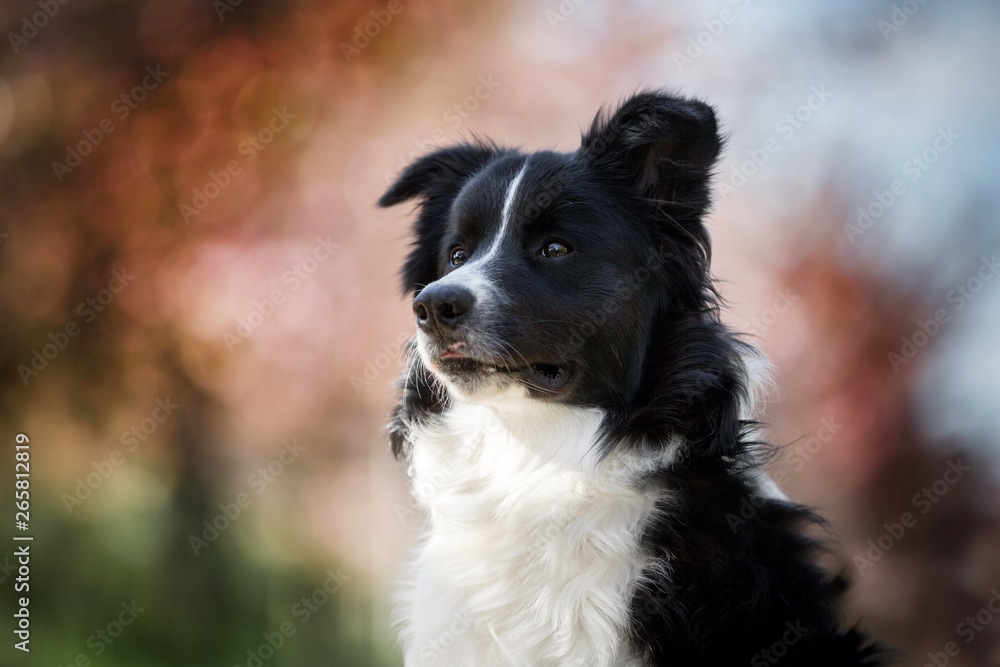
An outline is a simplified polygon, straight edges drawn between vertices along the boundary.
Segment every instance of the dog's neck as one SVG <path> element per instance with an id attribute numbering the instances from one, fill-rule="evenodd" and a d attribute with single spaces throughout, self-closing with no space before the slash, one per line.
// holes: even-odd
<path id="1" fill-rule="evenodd" d="M 478 404 L 455 400 L 439 418 L 414 429 L 411 468 L 414 496 L 428 512 L 430 525 L 426 540 L 417 553 L 409 585 L 401 591 L 399 608 L 408 665 L 573 664 L 628 665 L 628 647 L 623 645 L 631 593 L 644 565 L 637 528 L 655 511 L 656 494 L 642 491 L 636 481 L 653 466 L 667 463 L 671 455 L 643 456 L 631 448 L 602 456 L 596 445 L 604 414 L 598 410 L 509 397 Z M 440 648 L 440 637 L 455 635 L 450 626 L 460 617 L 469 624 L 446 651 Z M 495 656 L 496 647 L 506 647 L 517 655 Z"/>
<path id="2" fill-rule="evenodd" d="M 523 397 L 517 391 L 510 391 L 482 402 L 471 402 L 455 399 L 442 424 L 448 435 L 463 443 L 478 439 L 482 443 L 491 442 L 495 446 L 519 450 L 538 459 L 564 468 L 584 472 L 593 472 L 601 458 L 595 445 L 604 416 L 603 411 L 592 408 L 580 408 Z"/>

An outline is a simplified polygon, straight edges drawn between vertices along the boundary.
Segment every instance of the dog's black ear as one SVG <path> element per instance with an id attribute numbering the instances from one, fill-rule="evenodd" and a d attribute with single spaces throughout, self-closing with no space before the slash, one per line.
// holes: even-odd
<path id="1" fill-rule="evenodd" d="M 414 242 L 400 273 L 404 293 L 417 293 L 437 278 L 438 266 L 438 254 L 452 202 L 468 178 L 504 151 L 491 144 L 476 144 L 465 144 L 438 150 L 420 158 L 406 168 L 396 181 L 378 201 L 379 206 L 387 207 L 415 198 L 422 200 L 419 215 L 414 225 Z"/>
<path id="2" fill-rule="evenodd" d="M 709 197 L 708 187 L 710 174 L 722 145 L 713 108 L 703 102 L 673 96 L 657 91 L 640 92 L 628 99 L 613 113 L 599 112 L 581 142 L 581 151 L 594 166 L 605 170 L 613 176 L 638 189 L 642 196 L 674 205 L 681 210 L 700 215 L 708 205 Z"/>
<path id="3" fill-rule="evenodd" d="M 389 207 L 416 197 L 429 198 L 438 188 L 453 189 L 451 185 L 459 185 L 470 175 L 490 161 L 498 152 L 497 147 L 486 145 L 463 144 L 438 150 L 420 158 L 408 166 L 378 201 L 380 207 Z"/>

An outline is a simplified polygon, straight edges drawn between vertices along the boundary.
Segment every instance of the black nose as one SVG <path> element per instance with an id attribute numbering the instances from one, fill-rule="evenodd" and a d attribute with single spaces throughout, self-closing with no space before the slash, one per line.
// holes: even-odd
<path id="1" fill-rule="evenodd" d="M 474 302 L 474 297 L 471 291 L 458 285 L 436 285 L 432 284 L 426 288 L 414 299 L 413 309 L 419 327 L 428 333 L 441 334 L 450 332 L 456 328 L 472 309 Z"/>

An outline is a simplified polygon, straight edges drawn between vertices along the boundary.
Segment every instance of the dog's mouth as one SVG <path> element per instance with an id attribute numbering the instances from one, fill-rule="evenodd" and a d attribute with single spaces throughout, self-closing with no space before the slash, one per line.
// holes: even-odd
<path id="1" fill-rule="evenodd" d="M 572 375 L 572 367 L 567 363 L 532 363 L 521 366 L 513 366 L 481 360 L 449 351 L 439 357 L 438 364 L 442 371 L 450 376 L 459 378 L 482 377 L 493 375 L 505 375 L 522 382 L 530 389 L 545 393 L 557 392 L 567 386 Z"/>

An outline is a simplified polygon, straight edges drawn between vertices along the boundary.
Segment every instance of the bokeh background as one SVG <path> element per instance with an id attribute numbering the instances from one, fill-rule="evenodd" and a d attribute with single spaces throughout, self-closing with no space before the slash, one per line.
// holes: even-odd
<path id="1" fill-rule="evenodd" d="M 665 86 L 713 102 L 729 136 L 710 225 L 716 248 L 712 265 L 730 305 L 725 318 L 772 358 L 777 388 L 766 410 L 773 441 L 787 446 L 774 471 L 789 497 L 821 508 L 841 536 L 828 563 L 855 578 L 844 614 L 906 652 L 905 664 L 922 665 L 956 641 L 952 666 L 1000 665 L 1000 623 L 986 607 L 1000 586 L 1000 269 L 998 87 L 1000 8 L 995 2 L 837 2 L 544 0 L 537 2 L 403 0 L 367 2 L 192 0 L 5 0 L 0 9 L 0 441 L 4 542 L 0 560 L 4 637 L 0 663 L 14 665 L 401 665 L 388 622 L 392 578 L 421 524 L 407 500 L 405 475 L 391 459 L 382 428 L 391 405 L 401 342 L 412 333 L 410 310 L 394 276 L 407 245 L 407 209 L 377 210 L 373 203 L 402 166 L 432 148 L 481 134 L 523 148 L 572 150 L 598 107 L 645 86 Z M 14 437 L 22 431 L 32 439 L 32 653 L 12 649 Z"/>

